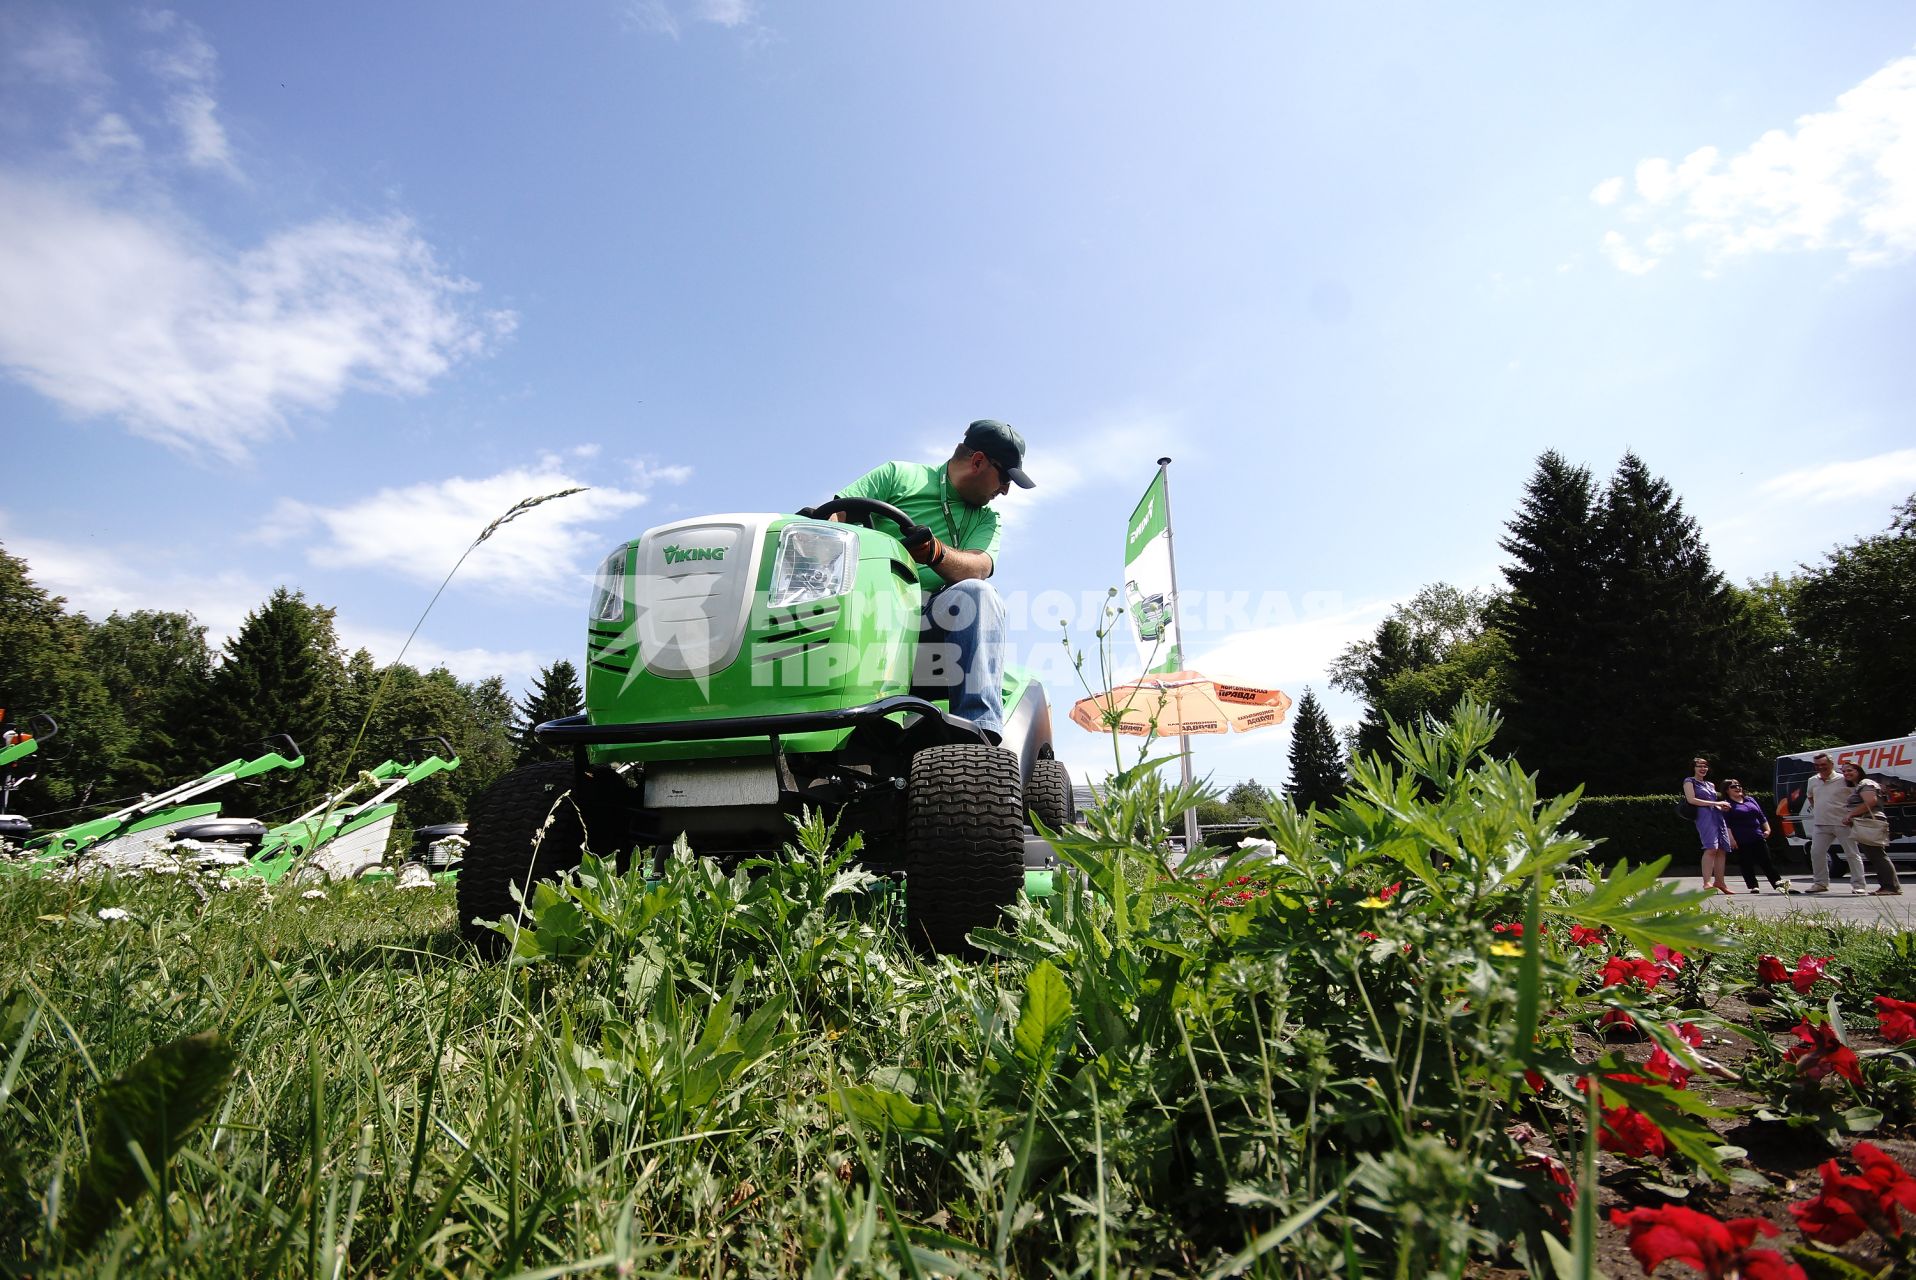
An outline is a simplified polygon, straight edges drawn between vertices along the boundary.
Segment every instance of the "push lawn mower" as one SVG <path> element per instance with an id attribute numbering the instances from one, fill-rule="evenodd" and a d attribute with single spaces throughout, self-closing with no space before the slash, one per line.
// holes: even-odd
<path id="1" fill-rule="evenodd" d="M 382 865 L 398 803 L 394 797 L 410 785 L 459 766 L 460 760 L 444 737 L 432 736 L 407 741 L 408 748 L 437 744 L 443 752 L 405 763 L 387 760 L 298 817 L 271 829 L 255 819 L 206 818 L 177 825 L 171 833 L 177 839 L 232 852 L 220 870 L 233 879 L 260 879 L 274 885 L 293 870 L 295 882 L 351 879 Z M 349 804 L 348 799 L 369 786 L 376 788 L 368 798 Z"/>
<path id="2" fill-rule="evenodd" d="M 791 818 L 808 806 L 837 821 L 841 838 L 858 831 L 870 869 L 904 878 L 907 925 L 915 940 L 942 952 L 962 950 L 969 930 L 994 923 L 1024 887 L 1026 866 L 1045 864 L 1050 851 L 1027 824 L 1027 808 L 1055 829 L 1074 818 L 1069 777 L 1054 753 L 1045 690 L 1023 670 L 1006 670 L 1001 746 L 970 721 L 951 715 L 941 690 L 913 687 L 924 592 L 899 539 L 913 520 L 890 503 L 840 497 L 804 515 L 727 514 L 662 524 L 614 551 L 598 570 L 588 616 L 585 712 L 536 726 L 540 740 L 574 748 L 574 759 L 521 766 L 475 799 L 458 889 L 459 914 L 468 938 L 495 947 L 500 936 L 473 923 L 517 913 L 512 890 L 576 866 L 585 847 L 607 858 L 662 857 L 682 835 L 697 854 L 728 860 L 776 851 L 791 836 Z M 872 525 L 874 516 L 897 527 L 898 536 Z"/>
<path id="3" fill-rule="evenodd" d="M 0 871 L 36 877 L 44 875 L 82 857 L 88 867 L 142 866 L 170 837 L 169 830 L 191 820 L 217 814 L 219 802 L 188 803 L 224 785 L 274 770 L 299 768 L 305 761 L 296 743 L 287 735 L 275 735 L 259 745 L 282 747 L 249 760 L 233 760 L 198 777 L 110 814 L 29 840 L 20 858 L 0 865 Z"/>

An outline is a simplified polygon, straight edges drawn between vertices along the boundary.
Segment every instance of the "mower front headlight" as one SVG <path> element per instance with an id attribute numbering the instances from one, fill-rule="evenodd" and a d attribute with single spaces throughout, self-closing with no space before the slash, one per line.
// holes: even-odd
<path id="1" fill-rule="evenodd" d="M 785 607 L 845 594 L 852 589 L 857 565 L 857 539 L 854 530 L 820 523 L 792 524 L 783 529 L 774 562 L 768 597 L 769 607 Z"/>
<path id="2" fill-rule="evenodd" d="M 624 590 L 627 548 L 622 547 L 606 558 L 596 571 L 589 620 L 596 622 L 617 622 L 622 621 L 625 607 Z"/>

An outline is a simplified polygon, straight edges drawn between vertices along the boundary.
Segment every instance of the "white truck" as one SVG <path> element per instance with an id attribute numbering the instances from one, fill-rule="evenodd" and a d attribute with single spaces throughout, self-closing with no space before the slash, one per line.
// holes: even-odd
<path id="1" fill-rule="evenodd" d="M 1775 762 L 1774 795 L 1778 830 L 1792 846 L 1807 846 L 1809 836 L 1802 819 L 1806 780 L 1815 773 L 1813 761 L 1818 754 L 1828 754 L 1839 768 L 1852 761 L 1862 766 L 1865 776 L 1878 782 L 1884 814 L 1888 818 L 1891 834 L 1890 855 L 1900 860 L 1916 860 L 1916 732 L 1904 737 L 1838 747 L 1817 748 L 1778 757 Z"/>

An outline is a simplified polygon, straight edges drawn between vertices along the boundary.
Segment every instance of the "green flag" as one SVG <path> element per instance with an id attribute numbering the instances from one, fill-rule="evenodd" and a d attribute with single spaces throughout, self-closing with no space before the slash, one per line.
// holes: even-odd
<path id="1" fill-rule="evenodd" d="M 1161 469 L 1132 513 L 1128 526 L 1125 559 L 1125 596 L 1127 612 L 1143 656 L 1147 673 L 1182 670 L 1182 658 L 1176 627 L 1172 583 L 1167 493 L 1164 473 Z"/>

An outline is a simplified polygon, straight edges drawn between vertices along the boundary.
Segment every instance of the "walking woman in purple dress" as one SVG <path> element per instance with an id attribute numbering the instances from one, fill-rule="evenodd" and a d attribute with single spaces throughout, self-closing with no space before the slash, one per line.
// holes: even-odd
<path id="1" fill-rule="evenodd" d="M 1702 847 L 1702 876 L 1705 889 L 1713 887 L 1723 893 L 1734 894 L 1725 881 L 1730 840 L 1724 814 L 1730 807 L 1729 803 L 1719 798 L 1713 784 L 1706 779 L 1710 766 L 1706 758 L 1698 757 L 1693 760 L 1693 775 L 1682 782 L 1683 798 L 1691 805 Z"/>

